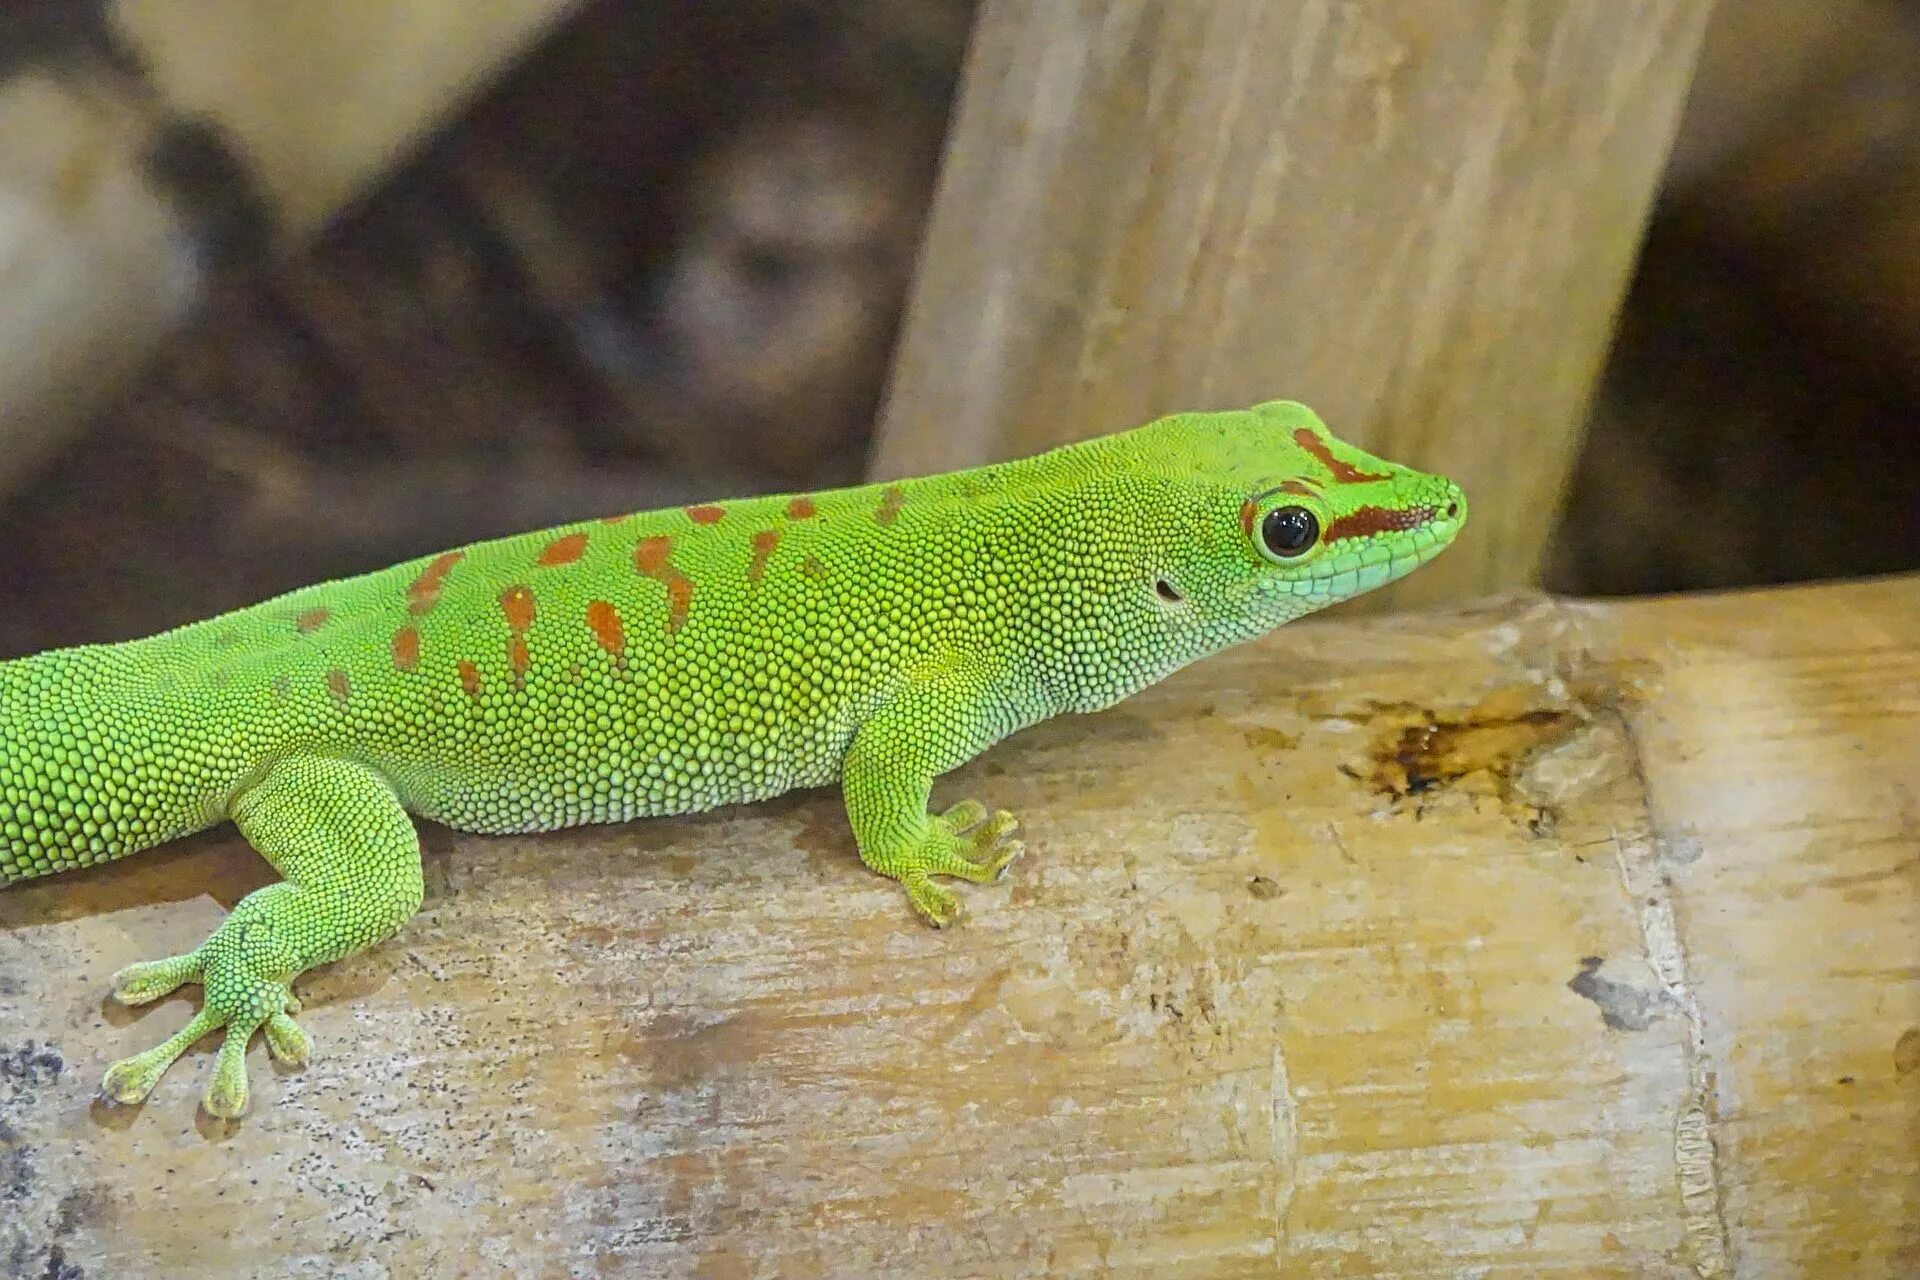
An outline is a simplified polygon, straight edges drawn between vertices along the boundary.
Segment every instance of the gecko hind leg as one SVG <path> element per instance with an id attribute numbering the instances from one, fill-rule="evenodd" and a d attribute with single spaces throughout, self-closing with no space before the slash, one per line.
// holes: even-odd
<path id="1" fill-rule="evenodd" d="M 289 984 L 306 969 L 355 953 L 395 933 L 418 910 L 423 890 L 417 833 L 390 786 L 366 766 L 333 759 L 296 758 L 280 761 L 235 800 L 231 816 L 244 835 L 287 879 L 245 897 L 207 941 L 191 953 L 130 966 L 114 976 L 114 996 L 128 1004 L 147 1003 L 191 981 L 204 985 L 204 1005 L 187 1026 L 156 1048 L 112 1064 L 100 1090 L 111 1102 L 143 1101 L 174 1061 L 205 1034 L 224 1028 L 225 1034 L 203 1102 L 209 1114 L 230 1119 L 244 1113 L 249 1098 L 244 1057 L 254 1031 L 263 1031 L 270 1053 L 286 1064 L 305 1065 L 312 1043 L 291 1017 L 300 1007 Z"/>

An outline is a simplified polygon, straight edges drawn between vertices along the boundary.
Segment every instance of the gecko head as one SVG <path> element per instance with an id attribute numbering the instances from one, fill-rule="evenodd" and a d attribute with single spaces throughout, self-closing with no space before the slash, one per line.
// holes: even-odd
<path id="1" fill-rule="evenodd" d="M 1186 494 L 1181 536 L 1158 540 L 1160 554 L 1151 589 L 1170 626 L 1190 628 L 1201 653 L 1249 638 L 1286 621 L 1385 585 L 1434 558 L 1452 542 L 1468 516 L 1465 494 L 1452 481 L 1381 459 L 1336 439 L 1309 409 L 1293 402 L 1271 402 L 1241 412 L 1183 415 L 1141 429 L 1161 436 L 1155 455 L 1181 459 L 1171 480 Z M 1178 448 L 1165 448 L 1168 435 L 1177 438 Z"/>

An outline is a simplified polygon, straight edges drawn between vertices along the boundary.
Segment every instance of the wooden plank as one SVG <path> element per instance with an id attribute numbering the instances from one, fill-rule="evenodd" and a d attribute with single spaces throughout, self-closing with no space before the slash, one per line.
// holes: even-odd
<path id="1" fill-rule="evenodd" d="M 188 1056 L 139 1111 L 88 1109 L 100 1068 L 185 1022 L 189 998 L 132 1014 L 102 1004 L 116 966 L 193 945 L 267 870 L 230 833 L 0 896 L 0 1254 L 37 1275 L 53 1257 L 90 1275 L 642 1274 L 668 1276 L 986 1275 L 1749 1276 L 1912 1273 L 1920 1172 L 1920 976 L 1913 950 L 1920 896 L 1920 577 L 1845 586 L 1615 606 L 1512 599 L 1450 614 L 1306 623 L 1188 671 L 1103 716 L 1054 721 L 1004 745 L 940 786 L 1017 809 L 1031 852 L 1007 884 L 966 893 L 970 919 L 947 934 L 914 925 L 896 888 L 862 871 L 831 793 L 699 818 L 490 841 L 429 831 L 426 908 L 397 940 L 302 981 L 315 1064 L 283 1075 L 254 1051 L 256 1112 L 231 1129 L 194 1114 L 211 1047 Z"/>
<path id="2" fill-rule="evenodd" d="M 1450 557 L 1387 598 L 1434 600 L 1533 582 L 1573 458 L 1586 405 L 1692 68 L 1711 0 L 1572 0 L 1558 4 L 1458 3 L 1101 0 L 1071 5 L 989 0 L 983 6 L 877 443 L 875 471 L 894 476 L 974 464 L 1122 428 L 1160 413 L 1294 397 L 1315 406 L 1339 432 L 1398 460 L 1449 472 L 1474 496 L 1476 520 Z"/>

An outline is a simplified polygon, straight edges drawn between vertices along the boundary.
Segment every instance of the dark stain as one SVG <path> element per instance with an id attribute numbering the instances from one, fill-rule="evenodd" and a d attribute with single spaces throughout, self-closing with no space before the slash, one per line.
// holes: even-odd
<path id="1" fill-rule="evenodd" d="M 1299 740 L 1298 736 L 1262 726 L 1244 731 L 1244 739 L 1250 747 L 1260 748 L 1275 751 L 1290 751 L 1298 746 Z"/>
<path id="2" fill-rule="evenodd" d="M 1388 734 L 1369 753 L 1373 769 L 1361 777 L 1379 790 L 1396 798 L 1419 795 L 1482 770 L 1507 783 L 1536 751 L 1565 738 L 1578 723 L 1573 712 L 1567 710 L 1539 709 L 1512 715 L 1444 720 L 1427 713 L 1421 722 Z"/>
<path id="3" fill-rule="evenodd" d="M 1340 766 L 1340 772 L 1397 801 L 1430 795 L 1453 783 L 1469 778 L 1468 789 L 1496 796 L 1537 839 L 1551 837 L 1557 828 L 1557 812 L 1525 796 L 1518 782 L 1537 753 L 1563 742 L 1587 721 L 1578 707 L 1529 707 L 1530 687 L 1515 687 L 1494 692 L 1477 706 L 1455 717 L 1442 717 L 1425 708 L 1403 704 L 1371 704 L 1359 713 L 1348 707 L 1332 712 L 1343 718 L 1373 720 L 1382 724 L 1362 761 Z"/>
<path id="4" fill-rule="evenodd" d="M 1904 1077 L 1920 1070 L 1920 1027 L 1913 1027 L 1904 1031 L 1895 1044 L 1893 1051 L 1893 1063 L 1897 1077 Z"/>
<path id="5" fill-rule="evenodd" d="M 1285 895 L 1286 889 L 1273 880 L 1263 875 L 1255 875 L 1250 877 L 1247 883 L 1247 892 L 1254 898 L 1264 900 L 1276 899 Z"/>
<path id="6" fill-rule="evenodd" d="M 1664 1014 L 1666 1001 L 1662 995 L 1648 993 L 1601 976 L 1599 971 L 1605 961 L 1602 956 L 1587 956 L 1580 960 L 1580 971 L 1565 985 L 1574 993 L 1593 1002 L 1600 1009 L 1604 1024 L 1611 1030 L 1644 1031 Z"/>

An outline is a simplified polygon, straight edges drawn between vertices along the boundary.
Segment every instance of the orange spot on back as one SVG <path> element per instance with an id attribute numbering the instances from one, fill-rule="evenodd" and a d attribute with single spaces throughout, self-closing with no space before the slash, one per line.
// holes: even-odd
<path id="1" fill-rule="evenodd" d="M 317 607 L 300 613 L 295 620 L 296 629 L 303 633 L 310 633 L 324 624 L 330 616 L 330 610 L 324 607 Z"/>
<path id="2" fill-rule="evenodd" d="M 391 643 L 392 659 L 396 668 L 403 671 L 412 671 L 416 669 L 420 654 L 420 636 L 418 631 L 413 625 L 405 625 L 395 632 Z"/>
<path id="3" fill-rule="evenodd" d="M 523 685 L 531 663 L 530 656 L 524 636 L 518 631 L 508 637 L 506 648 L 508 664 L 511 680 L 516 689 Z"/>
<path id="4" fill-rule="evenodd" d="M 1244 534 L 1250 538 L 1252 534 L 1255 516 L 1257 512 L 1257 503 L 1250 498 L 1243 502 L 1239 515 L 1240 524 Z"/>
<path id="5" fill-rule="evenodd" d="M 898 486 L 889 486 L 883 493 L 881 503 L 874 516 L 875 521 L 883 527 L 891 525 L 897 517 L 906 500 L 904 490 Z"/>
<path id="6" fill-rule="evenodd" d="M 331 695 L 337 703 L 344 705 L 348 702 L 351 692 L 349 678 L 342 669 L 330 669 L 326 674 L 326 682 Z"/>
<path id="7" fill-rule="evenodd" d="M 462 659 L 457 662 L 457 672 L 460 683 L 465 693 L 476 701 L 481 695 L 481 674 L 472 662 Z"/>
<path id="8" fill-rule="evenodd" d="M 607 526 L 618 525 L 631 517 L 628 515 L 615 515 L 601 518 L 600 523 Z"/>
<path id="9" fill-rule="evenodd" d="M 416 615 L 422 615 L 430 611 L 437 603 L 445 580 L 450 571 L 464 556 L 463 552 L 454 551 L 441 554 L 429 563 L 408 589 L 409 611 Z"/>
<path id="10" fill-rule="evenodd" d="M 1346 462 L 1335 457 L 1321 438 L 1310 429 L 1302 427 L 1294 431 L 1294 441 L 1303 449 L 1327 467 L 1336 481 L 1342 483 L 1376 482 L 1391 479 L 1388 475 L 1362 472 Z"/>
<path id="11" fill-rule="evenodd" d="M 689 615 L 694 583 L 676 570 L 672 570 L 672 576 L 665 579 L 668 595 L 669 613 L 667 628 L 669 635 L 677 632 L 686 621 Z"/>
<path id="12" fill-rule="evenodd" d="M 663 535 L 657 535 L 642 540 L 636 547 L 634 556 L 636 569 L 642 574 L 660 581 L 666 586 L 669 611 L 667 625 L 669 635 L 675 632 L 687 621 L 693 592 L 693 582 L 671 563 L 672 539 Z"/>
<path id="13" fill-rule="evenodd" d="M 724 517 L 724 510 L 720 506 L 709 504 L 686 507 L 685 512 L 689 518 L 697 524 L 704 525 L 712 525 L 717 523 Z"/>
<path id="14" fill-rule="evenodd" d="M 787 505 L 786 512 L 789 518 L 795 520 L 805 520 L 814 517 L 818 511 L 813 498 L 803 495 L 792 498 Z"/>
<path id="15" fill-rule="evenodd" d="M 672 539 L 662 534 L 643 539 L 635 548 L 634 558 L 636 568 L 642 575 L 653 576 L 667 563 L 671 553 Z"/>
<path id="16" fill-rule="evenodd" d="M 781 535 L 778 530 L 763 530 L 755 533 L 752 540 L 752 556 L 747 571 L 747 578 L 750 583 L 757 583 L 762 580 L 768 561 L 779 543 Z"/>
<path id="17" fill-rule="evenodd" d="M 536 615 L 535 599 L 531 590 L 523 585 L 516 584 L 506 589 L 499 598 L 500 607 L 510 629 L 516 633 L 523 633 L 531 627 Z"/>
<path id="18" fill-rule="evenodd" d="M 600 647 L 615 658 L 616 664 L 624 663 L 625 638 L 623 624 L 618 612 L 611 603 L 601 600 L 593 600 L 586 607 L 586 622 Z"/>
<path id="19" fill-rule="evenodd" d="M 573 533 L 556 539 L 544 547 L 534 562 L 541 567 L 556 567 L 571 563 L 579 559 L 588 545 L 587 535 L 583 533 Z"/>

